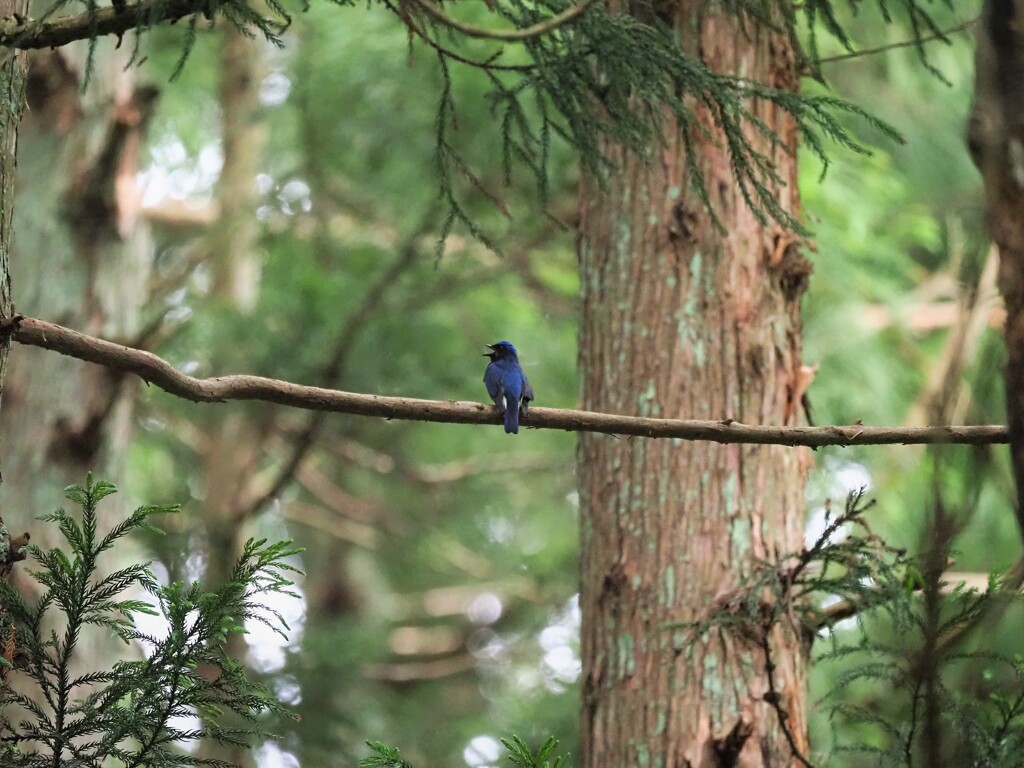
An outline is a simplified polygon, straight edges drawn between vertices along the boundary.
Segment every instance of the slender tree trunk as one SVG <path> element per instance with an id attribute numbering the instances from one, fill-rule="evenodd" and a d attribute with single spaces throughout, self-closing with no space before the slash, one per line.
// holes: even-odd
<path id="1" fill-rule="evenodd" d="M 224 162 L 216 193 L 220 217 L 208 233 L 206 245 L 212 276 L 212 300 L 246 313 L 254 309 L 259 287 L 259 223 L 256 217 L 256 179 L 265 142 L 265 127 L 260 120 L 258 91 L 263 67 L 257 42 L 227 27 L 220 38 L 221 81 L 218 94 L 221 108 Z M 201 449 L 206 493 L 203 508 L 207 557 L 206 582 L 213 587 L 225 583 L 246 539 L 246 502 L 259 459 L 257 449 L 260 444 L 249 416 L 236 408 L 210 415 Z M 203 746 L 203 757 L 221 760 L 234 765 L 249 765 L 253 762 L 248 749 L 210 742 Z M 248 646 L 243 636 L 236 634 L 229 637 L 227 652 L 243 665 Z"/>
<path id="2" fill-rule="evenodd" d="M 705 619 L 716 600 L 731 592 L 759 560 L 797 550 L 802 543 L 806 454 L 788 448 L 634 439 L 583 434 L 577 451 L 582 512 L 582 767 L 783 766 L 795 762 L 776 711 L 766 701 L 769 662 L 779 703 L 799 751 L 806 753 L 805 648 L 794 627 L 770 635 L 770 662 L 756 637 L 717 629 L 697 638 L 665 624 Z M 796 418 L 795 393 L 801 346 L 799 301 L 810 270 L 789 232 L 760 223 L 741 199 L 722 137 L 694 132 L 691 137 L 724 235 L 692 190 L 675 124 L 665 123 L 665 147 L 655 146 L 644 159 L 613 145 L 605 149 L 619 165 L 602 191 L 592 177 L 582 180 L 579 248 L 583 306 L 580 353 L 584 409 L 669 418 L 734 419 L 757 424 L 792 424 Z M 702 51 L 710 67 L 795 91 L 798 82 L 793 55 L 784 37 L 754 24 L 705 13 L 680 0 L 674 5 L 677 28 L 690 49 Z M 771 152 L 775 170 L 786 183 L 774 190 L 784 210 L 798 213 L 794 125 L 781 111 L 764 103 L 756 114 L 785 139 L 791 154 Z"/>
<path id="3" fill-rule="evenodd" d="M 1024 536 L 1024 5 L 1006 0 L 987 0 L 978 25 L 976 56 L 976 80 L 974 100 L 968 131 L 969 148 L 984 180 L 988 209 L 988 224 L 1000 256 L 999 285 L 1004 297 L 1007 313 L 1005 332 L 1007 355 L 1005 381 L 1012 462 L 1017 486 L 1017 518 Z"/>

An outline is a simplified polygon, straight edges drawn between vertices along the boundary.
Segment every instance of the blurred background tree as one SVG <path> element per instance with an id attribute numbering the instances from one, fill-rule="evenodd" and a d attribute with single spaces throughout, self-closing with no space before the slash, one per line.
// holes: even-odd
<path id="1" fill-rule="evenodd" d="M 15 300 L 19 312 L 46 314 L 82 331 L 134 344 L 147 335 L 143 311 L 151 279 L 153 246 L 150 228 L 141 213 L 142 192 L 135 178 L 149 159 L 145 138 L 158 94 L 129 63 L 129 51 L 107 46 L 94 58 L 94 85 L 85 91 L 81 86 L 88 45 L 80 43 L 57 50 L 33 52 L 29 57 L 25 112 L 19 133 L 14 228 L 18 233 L 12 265 L 12 282 L 18 285 Z M 91 468 L 115 477 L 127 471 L 127 453 L 139 414 L 134 411 L 134 398 L 126 396 L 125 377 L 77 361 L 61 361 L 41 350 L 28 350 L 4 375 L 4 408 L 0 410 L 0 431 L 4 433 L 3 468 L 12 481 L 3 483 L 3 503 L 8 521 L 34 531 L 32 518 L 60 504 L 53 490 L 79 481 Z M 99 660 L 99 645 L 85 642 L 76 661 L 91 669 Z M 128 514 L 128 501 L 116 500 L 100 512 L 114 521 Z M 25 593 L 38 595 L 39 585 L 17 568 L 12 575 Z M 41 527 L 35 541 L 44 548 L 58 544 L 49 527 Z"/>
<path id="2" fill-rule="evenodd" d="M 1007 359 L 1001 330 L 1006 313 L 996 287 L 998 258 L 985 229 L 985 200 L 980 179 L 963 144 L 972 95 L 974 42 L 969 28 L 951 34 L 952 45 L 929 45 L 926 55 L 940 77 L 923 69 L 913 47 L 905 46 L 906 30 L 880 28 L 861 18 L 847 27 L 860 49 L 887 48 L 877 55 L 850 57 L 837 48 L 822 69 L 831 87 L 896 127 L 906 139 L 902 146 L 860 133 L 875 151 L 871 158 L 855 164 L 838 161 L 821 184 L 815 162 L 804 162 L 801 189 L 816 239 L 815 276 L 805 304 L 806 358 L 820 365 L 810 394 L 820 423 L 1004 423 L 1006 419 L 1002 371 Z M 1006 571 L 1020 555 L 1020 533 L 1014 515 L 1014 481 L 1006 448 L 890 448 L 824 449 L 809 483 L 809 531 L 822 517 L 821 500 L 866 483 L 881 503 L 870 515 L 874 533 L 921 554 L 949 547 L 948 580 L 983 588 L 989 571 Z M 982 637 L 968 636 L 956 650 L 964 656 L 944 661 L 937 678 L 951 693 L 978 702 L 993 701 L 1001 684 L 1019 689 L 1018 672 L 1002 662 L 967 657 L 974 651 L 1010 657 L 1019 652 L 1021 616 L 1018 608 L 987 624 Z M 854 717 L 825 718 L 831 707 L 823 705 L 811 720 L 813 742 L 890 748 L 908 735 L 887 732 Z M 886 682 L 844 688 L 838 701 L 897 724 L 912 705 Z M 944 723 L 943 765 L 968 764 L 968 729 L 953 719 Z M 822 698 L 864 657 L 852 656 L 840 662 L 812 666 L 812 689 Z M 869 622 L 866 629 L 908 661 L 910 683 L 920 637 L 895 637 L 885 622 Z M 981 10 L 958 7 L 955 12 L 937 12 L 941 27 L 957 28 Z M 877 752 L 842 752 L 839 765 L 880 765 Z M 835 637 L 849 641 L 858 633 L 849 624 L 836 628 Z M 982 763 L 999 764 L 992 755 Z"/>
<path id="3" fill-rule="evenodd" d="M 314 8 L 296 18 L 285 51 L 248 43 L 265 72 L 233 77 L 227 73 L 253 64 L 220 58 L 221 84 L 209 82 L 217 44 L 201 38 L 181 82 L 165 89 L 150 139 L 156 161 L 145 173 L 164 295 L 148 309 L 163 320 L 157 352 L 199 375 L 233 369 L 357 391 L 459 399 L 481 399 L 484 343 L 511 337 L 549 405 L 574 405 L 576 275 L 570 236 L 554 218 L 574 209 L 573 157 L 564 146 L 554 146 L 550 217 L 537 204 L 525 176 L 506 192 L 511 221 L 483 200 L 471 212 L 500 230 L 504 259 L 464 235 L 453 235 L 440 265 L 433 259 L 439 218 L 433 133 L 440 76 L 434 59 L 408 61 L 405 30 L 386 12 L 350 13 L 339 38 L 334 8 Z M 201 526 L 182 520 L 180 535 L 156 543 L 172 576 L 209 570 L 249 535 L 289 536 L 306 548 L 302 606 L 292 647 L 275 647 L 271 638 L 256 638 L 248 657 L 302 718 L 278 745 L 267 745 L 259 758 L 271 765 L 291 755 L 308 765 L 354 761 L 366 736 L 389 734 L 416 742 L 407 752 L 412 758 L 445 759 L 475 743 L 484 756 L 496 747 L 496 721 L 534 736 L 547 728 L 574 734 L 578 615 L 574 600 L 576 524 L 571 435 L 534 432 L 529 442 L 495 442 L 492 432 L 250 408 L 199 409 L 145 392 L 141 435 L 128 476 L 136 493 L 189 498 Z M 485 75 L 465 71 L 454 83 L 461 101 L 456 138 L 485 185 L 500 189 L 502 167 L 486 133 Z M 231 130 L 252 132 L 255 125 L 267 138 L 247 205 L 244 179 L 229 189 Z M 179 52 L 178 38 L 168 33 L 149 56 L 155 72 L 166 72 Z M 252 89 L 259 106 L 242 121 L 228 117 L 241 89 Z M 246 214 L 233 230 L 220 212 Z M 254 242 L 240 230 L 245 221 L 257 231 Z M 240 297 L 225 287 L 247 280 Z"/>
<path id="4" fill-rule="evenodd" d="M 542 405 L 571 408 L 576 402 L 577 273 L 573 245 L 578 170 L 572 151 L 552 136 L 547 207 L 540 206 L 532 178 L 517 172 L 506 190 L 485 72 L 453 69 L 450 82 L 458 110 L 452 133 L 477 178 L 458 182 L 500 195 L 500 203 L 467 193 L 463 205 L 502 248 L 502 259 L 457 228 L 440 263 L 433 258 L 443 206 L 437 193 L 434 126 L 444 75 L 385 9 L 314 7 L 294 18 L 284 50 L 225 32 L 199 37 L 179 81 L 166 84 L 181 49 L 175 30 L 152 32 L 144 64 L 123 73 L 109 40 L 99 43 L 97 73 L 84 98 L 94 113 L 90 146 L 101 147 L 105 122 L 151 82 L 161 89 L 151 119 L 131 124 L 145 144 L 136 166 L 120 165 L 120 179 L 141 183 L 143 206 L 117 241 L 131 263 L 122 267 L 105 251 L 101 269 L 53 235 L 74 218 L 68 191 L 77 174 L 52 159 L 96 156 L 63 137 L 80 118 L 81 61 L 53 53 L 45 85 L 66 95 L 50 112 L 35 106 L 23 127 L 19 214 L 15 280 L 18 308 L 71 326 L 147 347 L 196 376 L 241 371 L 362 392 L 482 401 L 483 344 L 507 337 L 516 343 Z M 195 406 L 149 389 L 101 381 L 106 374 L 51 355 L 47 373 L 18 348 L 4 402 L 4 511 L 12 529 L 53 506 L 62 486 L 81 477 L 78 442 L 60 441 L 117 423 L 134 433 L 131 450 L 111 466 L 127 501 L 185 501 L 171 536 L 148 542 L 167 578 L 217 577 L 232 548 L 252 534 L 294 539 L 304 547 L 303 605 L 292 613 L 293 641 L 285 646 L 255 630 L 241 653 L 301 718 L 255 753 L 260 766 L 323 765 L 355 761 L 365 737 L 392 740 L 416 766 L 496 763 L 499 737 L 513 731 L 536 743 L 551 732 L 576 753 L 580 669 L 574 437 L 543 430 L 508 439 L 497 430 L 295 413 L 253 405 Z M 853 119 L 848 128 L 875 151 L 869 159 L 839 154 L 823 181 L 812 157 L 802 160 L 801 194 L 817 248 L 804 319 L 806 360 L 819 366 L 810 394 L 816 423 L 1002 423 L 1000 319 L 978 181 L 961 140 L 970 96 L 971 36 L 955 33 L 951 45 L 930 43 L 927 57 L 949 83 L 925 71 L 912 46 L 825 64 L 824 75 L 831 89 L 894 125 L 907 139 L 901 147 Z M 1019 553 L 1008 464 L 999 449 L 820 449 L 808 492 L 809 528 L 820 525 L 822 501 L 865 483 L 880 500 L 871 524 L 893 542 L 925 550 L 934 537 L 938 502 L 955 520 L 956 571 L 977 575 L 1006 567 Z M 855 15 L 844 19 L 857 49 L 907 40 L 912 31 Z M 1012 654 L 1020 629 L 1012 616 L 987 638 L 990 649 Z M 850 693 L 862 706 L 896 710 L 902 704 L 879 686 Z M 831 738 L 823 709 L 811 713 L 813 744 L 824 752 Z M 812 701 L 836 685 L 835 664 L 814 670 Z M 99 400 L 66 372 L 72 369 L 101 380 Z M 952 27 L 971 13 L 935 8 L 937 24 Z M 949 678 L 975 686 L 987 671 L 976 665 Z M 843 737 L 876 743 L 886 735 L 850 727 Z M 119 293 L 115 308 L 98 311 L 99 287 Z M 56 406 L 86 406 L 87 415 L 67 417 Z M 41 269 L 43 254 L 71 262 Z M 33 278 L 48 297 L 35 303 Z M 50 383 L 76 395 L 46 394 Z"/>

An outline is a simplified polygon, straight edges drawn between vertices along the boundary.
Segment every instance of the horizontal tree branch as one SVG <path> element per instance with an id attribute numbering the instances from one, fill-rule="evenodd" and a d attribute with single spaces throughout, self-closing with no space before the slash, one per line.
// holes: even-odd
<path id="1" fill-rule="evenodd" d="M 305 409 L 404 420 L 467 424 L 498 424 L 502 422 L 493 405 L 463 401 L 442 401 L 352 393 L 249 375 L 232 375 L 199 379 L 187 375 L 152 353 L 96 338 L 35 318 L 18 316 L 0 320 L 0 337 L 8 336 L 20 344 L 44 348 L 115 370 L 133 374 L 171 394 L 194 402 L 259 401 Z M 727 418 L 717 421 L 644 418 L 564 409 L 531 407 L 521 423 L 529 427 L 635 436 L 735 443 L 818 447 L 830 445 L 929 444 L 939 443 L 983 445 L 1009 442 L 1007 428 L 999 425 L 964 427 L 947 426 L 886 428 L 862 426 L 790 427 L 746 425 Z"/>
<path id="2" fill-rule="evenodd" d="M 14 17 L 0 20 L 0 46 L 21 49 L 36 49 L 60 47 L 75 41 L 110 35 L 121 35 L 133 29 L 149 27 L 157 23 L 172 23 L 180 19 L 200 12 L 209 5 L 202 0 L 168 0 L 159 4 L 153 0 L 143 0 L 127 5 L 120 11 L 114 7 L 106 7 L 73 15 L 55 17 L 40 21 Z"/>
<path id="3" fill-rule="evenodd" d="M 172 23 L 197 13 L 208 12 L 209 4 L 201 0 L 171 0 L 161 3 L 151 0 L 142 0 L 119 9 L 110 6 L 66 16 L 59 16 L 38 20 L 15 17 L 0 20 L 0 46 L 19 49 L 57 48 L 75 41 L 110 35 L 120 36 L 133 29 L 146 28 L 161 23 Z M 441 23 L 468 36 L 503 41 L 520 41 L 541 35 L 572 21 L 588 9 L 596 0 L 581 0 L 561 13 L 523 29 L 489 30 L 464 23 L 450 17 L 432 0 L 414 0 L 415 7 Z"/>

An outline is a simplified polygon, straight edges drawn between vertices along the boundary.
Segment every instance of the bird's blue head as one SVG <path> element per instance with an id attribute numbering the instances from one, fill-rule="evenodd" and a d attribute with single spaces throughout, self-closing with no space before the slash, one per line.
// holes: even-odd
<path id="1" fill-rule="evenodd" d="M 488 357 L 493 361 L 497 360 L 512 359 L 517 359 L 517 352 L 513 344 L 504 340 L 491 344 L 485 345 L 493 351 L 486 353 L 482 356 Z"/>

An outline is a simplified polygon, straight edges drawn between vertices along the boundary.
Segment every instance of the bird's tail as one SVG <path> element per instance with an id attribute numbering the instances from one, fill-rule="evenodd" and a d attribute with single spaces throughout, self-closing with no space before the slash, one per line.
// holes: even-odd
<path id="1" fill-rule="evenodd" d="M 518 434 L 520 405 L 518 399 L 511 402 L 507 403 L 504 413 L 504 428 L 506 433 Z"/>

